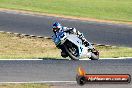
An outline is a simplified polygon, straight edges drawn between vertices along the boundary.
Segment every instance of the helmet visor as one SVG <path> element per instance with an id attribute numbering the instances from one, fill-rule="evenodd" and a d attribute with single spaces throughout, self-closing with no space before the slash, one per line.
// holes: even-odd
<path id="1" fill-rule="evenodd" d="M 60 28 L 53 28 L 53 32 L 54 30 L 56 32 L 60 30 Z"/>

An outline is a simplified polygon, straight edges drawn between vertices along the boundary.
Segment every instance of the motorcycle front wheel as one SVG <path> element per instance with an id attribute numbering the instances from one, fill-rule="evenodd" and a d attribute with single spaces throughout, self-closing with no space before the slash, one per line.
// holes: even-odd
<path id="1" fill-rule="evenodd" d="M 79 53 L 78 49 L 75 45 L 70 42 L 66 43 L 64 45 L 65 50 L 70 58 L 73 60 L 79 60 Z"/>

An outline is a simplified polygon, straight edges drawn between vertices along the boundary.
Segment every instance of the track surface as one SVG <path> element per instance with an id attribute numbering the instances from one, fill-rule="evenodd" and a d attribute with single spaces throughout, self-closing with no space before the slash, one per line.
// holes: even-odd
<path id="1" fill-rule="evenodd" d="M 122 60 L 124 59 L 113 60 L 109 60 L 88 61 L 78 61 L 60 60 L 51 60 L 33 61 L 0 61 L 0 82 L 29 82 L 40 81 L 38 82 L 47 81 L 75 81 L 75 79 L 77 72 L 77 67 L 81 66 L 80 65 L 90 74 L 111 74 L 128 74 L 132 75 L 132 59 L 128 59 Z M 130 84 L 121 84 L 123 85 L 115 84 L 100 84 L 102 85 L 96 84 L 86 84 L 84 87 L 101 88 L 112 88 L 131 88 L 132 86 L 131 82 Z M 74 83 L 72 84 L 73 83 L 69 84 L 62 87 L 72 87 L 70 88 L 78 87 L 78 85 Z M 61 83 L 57 85 L 63 85 Z"/>
<path id="2" fill-rule="evenodd" d="M 56 21 L 58 21 L 64 25 L 65 26 L 74 27 L 83 32 L 85 36 L 90 42 L 97 43 L 105 44 L 116 45 L 128 46 L 132 47 L 132 25 L 114 24 L 102 23 L 92 22 L 76 20 L 67 19 L 54 17 L 42 16 L 32 16 L 28 14 L 20 14 L 16 12 L 0 12 L 0 31 L 4 31 L 15 32 L 27 34 L 42 36 L 46 36 L 51 37 L 52 33 L 51 29 L 52 27 L 52 23 Z"/>

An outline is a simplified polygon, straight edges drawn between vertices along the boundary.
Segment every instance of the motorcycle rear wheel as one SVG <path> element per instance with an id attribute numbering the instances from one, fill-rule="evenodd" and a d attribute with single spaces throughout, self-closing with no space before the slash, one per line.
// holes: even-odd
<path id="1" fill-rule="evenodd" d="M 99 56 L 94 54 L 95 53 L 92 53 L 90 59 L 93 60 L 98 60 L 99 58 Z"/>

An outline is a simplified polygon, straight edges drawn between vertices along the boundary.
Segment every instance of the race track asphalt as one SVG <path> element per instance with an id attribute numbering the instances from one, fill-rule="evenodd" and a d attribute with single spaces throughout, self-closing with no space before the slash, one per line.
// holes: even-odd
<path id="1" fill-rule="evenodd" d="M 53 22 L 57 21 L 61 23 L 62 23 L 62 25 L 70 27 L 74 27 L 78 30 L 83 33 L 87 40 L 93 43 L 104 44 L 121 46 L 125 46 L 132 47 L 132 25 L 115 24 L 109 23 L 100 23 L 96 22 L 84 21 L 70 19 L 66 19 L 57 17 L 41 16 L 26 14 L 19 13 L 11 11 L 7 12 L 8 11 L 4 12 L 1 11 L 0 14 L 0 31 L 3 31 L 14 32 L 27 34 L 40 36 L 44 36 L 51 37 L 52 33 L 52 30 L 51 32 Z"/>
<path id="2" fill-rule="evenodd" d="M 54 81 L 75 81 L 78 67 L 80 66 L 84 68 L 88 74 L 128 74 L 132 75 L 132 59 L 120 59 L 114 60 L 110 59 L 104 60 L 103 59 L 101 60 L 95 61 L 97 60 L 91 61 L 92 60 L 84 61 L 80 61 L 62 60 L 49 60 L 43 59 L 45 60 L 31 61 L 0 61 L 0 82 L 35 82 Z M 87 84 L 83 86 L 87 88 L 89 87 L 96 88 L 130 88 L 132 87 L 132 83 L 128 84 L 91 84 Z M 81 87 L 75 83 L 64 84 L 64 85 L 60 83 L 58 84 L 54 83 L 58 86 L 63 86 L 64 88 L 69 87 L 67 88 L 72 88 Z"/>

